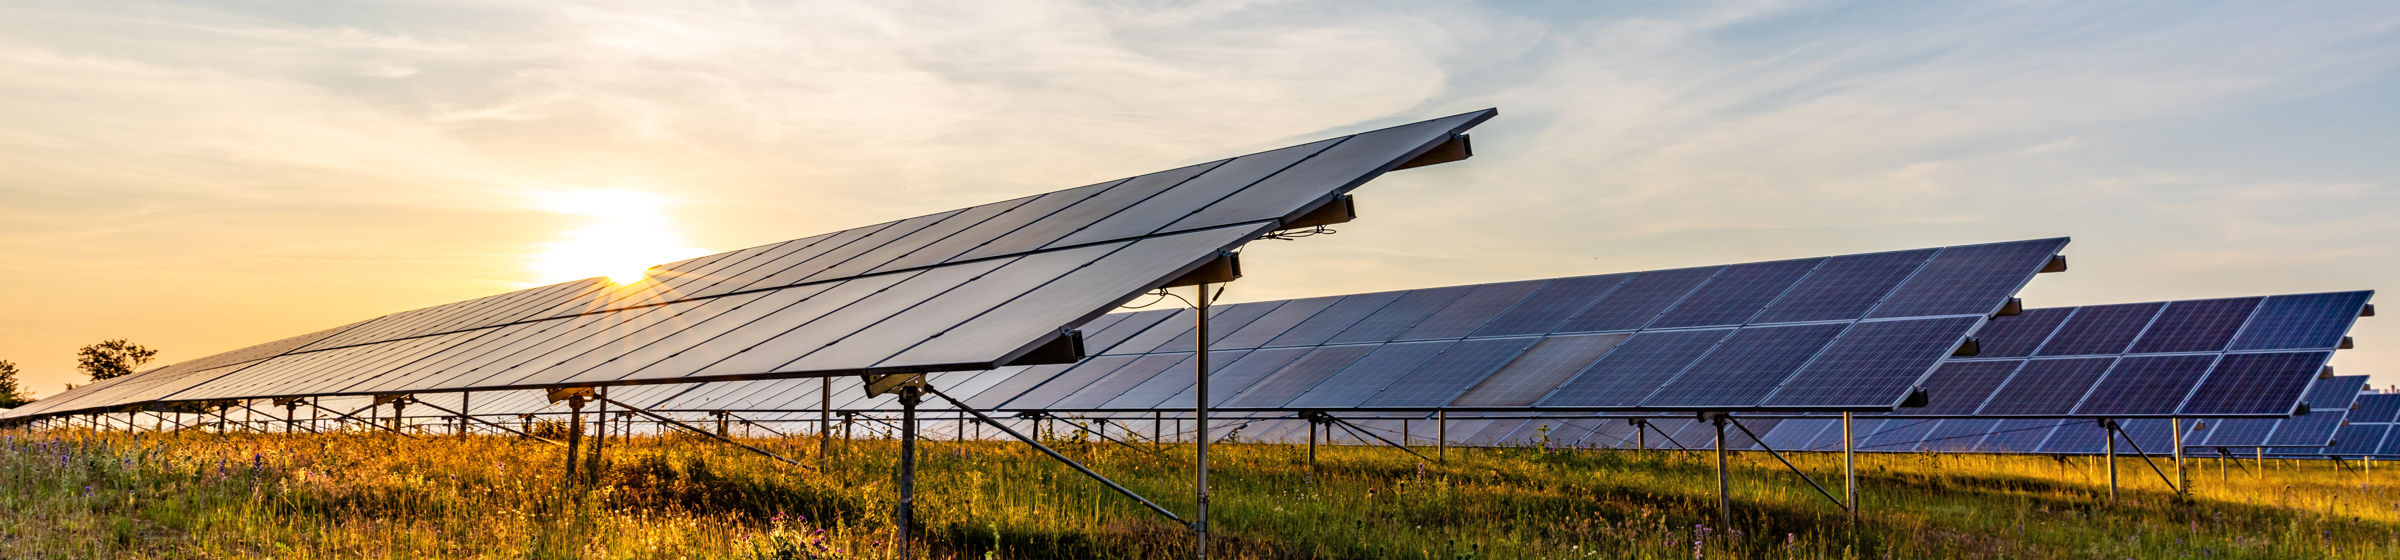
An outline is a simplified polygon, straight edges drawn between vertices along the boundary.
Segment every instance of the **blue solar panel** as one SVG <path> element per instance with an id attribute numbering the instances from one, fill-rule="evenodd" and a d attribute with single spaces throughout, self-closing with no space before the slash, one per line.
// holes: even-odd
<path id="1" fill-rule="evenodd" d="M 2269 297 L 2234 342 L 2235 350 L 2305 349 L 2331 349 L 2336 347 L 2373 292 L 2342 292 Z"/>
<path id="2" fill-rule="evenodd" d="M 1472 290 L 1473 286 L 1458 286 L 1410 291 L 1332 338 L 1328 343 L 1337 344 L 1391 341 L 1418 323 L 1438 312 Z"/>
<path id="3" fill-rule="evenodd" d="M 2003 421 L 1996 429 L 1978 442 L 1975 451 L 1987 453 L 2030 453 L 2038 449 L 2051 435 L 2055 430 L 2068 424 L 2082 424 L 2074 421 L 2017 419 Z"/>
<path id="4" fill-rule="evenodd" d="M 2128 304 L 2080 307 L 2036 354 L 2042 356 L 2101 355 L 2123 353 L 2150 323 L 2160 309 L 2164 307 L 2163 303 Z"/>
<path id="5" fill-rule="evenodd" d="M 2290 414 L 2318 375 L 2331 352 L 2287 352 L 2283 353 L 2235 354 L 2224 356 L 2179 412 L 2185 415 Z"/>
<path id="6" fill-rule="evenodd" d="M 2173 356 L 2136 356 L 2120 359 L 2073 414 L 2080 415 L 2166 415 L 2174 413 L 2189 395 L 2194 384 L 2204 376 L 2218 357 L 2211 355 L 2177 355 Z"/>
<path id="7" fill-rule="evenodd" d="M 2006 382 L 2022 362 L 2010 360 L 2003 361 L 1948 362 L 1942 365 L 1921 384 L 1928 395 L 1928 404 L 1924 407 L 1895 409 L 1894 415 L 1971 415 L 1983 405 L 2000 385 Z"/>
<path id="8" fill-rule="evenodd" d="M 2227 418 L 2199 422 L 2201 426 L 2187 442 L 2188 447 L 2258 447 L 2264 445 L 2281 422 L 2275 419 L 2257 418 Z"/>
<path id="9" fill-rule="evenodd" d="M 1171 311 L 1169 315 L 1141 332 L 1129 336 L 1118 343 L 1108 346 L 1107 353 L 1114 354 L 1127 354 L 1146 353 L 1192 330 L 1197 316 L 1194 310 L 1186 308 Z M 1187 351 L 1192 350 L 1189 346 L 1179 349 Z"/>
<path id="10" fill-rule="evenodd" d="M 1845 436 L 1840 421 L 1831 421 L 1831 426 L 1820 432 L 1799 450 L 1832 451 L 1843 449 Z M 1851 423 L 1852 438 L 1859 434 L 1871 433 L 1882 423 L 1879 419 L 1858 418 Z"/>
<path id="11" fill-rule="evenodd" d="M 1581 371 L 1629 336 L 1623 333 L 1547 337 L 1450 404 L 1455 407 L 1519 407 L 1529 405 L 1561 385 L 1567 377 Z"/>
<path id="12" fill-rule="evenodd" d="M 2166 353 L 2222 350 L 2249 317 L 2262 298 L 2252 298 L 2179 301 L 2171 302 L 2148 330 L 2134 345 L 2131 351 L 2135 353 Z"/>
<path id="13" fill-rule="evenodd" d="M 2003 421 L 1995 419 L 1954 418 L 1943 420 L 1927 437 L 1921 446 L 1922 450 L 1934 452 L 1969 452 L 1975 450 L 1987 434 L 1997 431 Z"/>
<path id="14" fill-rule="evenodd" d="M 1473 332 L 1541 287 L 1544 281 L 1524 281 L 1505 283 L 1480 285 L 1439 312 L 1427 318 L 1393 340 L 1400 341 L 1460 338 Z"/>
<path id="15" fill-rule="evenodd" d="M 1832 257 L 1751 321 L 1757 323 L 1802 322 L 1857 319 L 1861 317 L 1936 252 L 1931 249 Z"/>
<path id="16" fill-rule="evenodd" d="M 1185 355 L 1183 360 L 1102 405 L 1101 408 L 1114 409 L 1147 409 L 1159 406 L 1171 398 L 1195 386 L 1193 371 L 1195 367 L 1190 355 Z M 1209 364 L 1212 376 L 1243 357 L 1249 351 L 1243 350 L 1228 350 L 1209 352 Z M 1190 401 L 1187 394 L 1182 404 L 1189 407 Z"/>
<path id="17" fill-rule="evenodd" d="M 1326 378 L 1359 360 L 1375 349 L 1375 345 L 1324 346 L 1312 349 L 1305 355 L 1242 391 L 1226 402 L 1225 406 L 1234 408 L 1251 407 L 1280 407 Z"/>
<path id="18" fill-rule="evenodd" d="M 1839 432 L 1838 420 L 1810 419 L 1784 419 L 1775 429 L 1763 435 L 1761 441 L 1765 446 L 1781 451 L 1796 451 L 1805 449 L 1821 434 L 1828 430 Z"/>
<path id="19" fill-rule="evenodd" d="M 2166 419 L 2136 419 L 2120 422 L 2120 430 L 2121 444 L 2129 444 L 2133 449 L 2120 448 L 2120 453 L 2129 453 L 2136 449 L 2145 454 L 2160 455 L 2172 454 L 2174 445 L 2173 423 Z"/>
<path id="20" fill-rule="evenodd" d="M 1266 315 L 1285 302 L 1281 301 L 1268 301 L 1214 306 L 1210 308 L 1210 333 L 1212 345 L 1256 320 Z M 1195 349 L 1197 340 L 1197 329 L 1193 328 L 1184 331 L 1174 338 L 1154 348 L 1150 352 L 1166 352 L 1191 351 Z"/>
<path id="21" fill-rule="evenodd" d="M 1731 329 L 1668 331 L 1637 333 L 1541 401 L 1538 406 L 1577 407 L 1629 407 L 1638 405 L 1718 342 L 1735 330 Z"/>
<path id="22" fill-rule="evenodd" d="M 1470 339 L 1456 344 L 1368 400 L 1364 407 L 1434 407 L 1447 403 L 1462 391 L 1483 379 L 1539 341 L 1539 336 L 1518 338 Z"/>
<path id="23" fill-rule="evenodd" d="M 1211 406 L 1221 406 L 1224 401 L 1252 384 L 1302 356 L 1307 352 L 1308 348 L 1275 348 L 1252 351 L 1220 369 L 1212 363 L 1210 381 Z M 1187 387 L 1159 405 L 1171 408 L 1188 408 L 1194 406 L 1196 387 Z"/>
<path id="24" fill-rule="evenodd" d="M 1119 344 L 1159 324 L 1168 318 L 1178 316 L 1172 309 L 1112 315 L 1122 317 L 1113 323 L 1096 328 L 1090 324 L 1081 329 L 1085 334 L 1084 339 L 1087 352 L 1093 355 L 1105 354 Z"/>
<path id="25" fill-rule="evenodd" d="M 2353 408 L 2349 416 L 2349 421 L 2353 423 L 2387 423 L 2400 422 L 2400 394 L 2364 394 L 2357 397 Z"/>
<path id="26" fill-rule="evenodd" d="M 1739 325 L 1747 322 L 1826 259 L 1794 260 L 1728 266 L 1652 323 L 1648 328 L 1665 328 Z"/>
<path id="27" fill-rule="evenodd" d="M 1453 345 L 1454 341 L 1428 341 L 1379 345 L 1374 351 L 1350 366 L 1328 378 L 1294 400 L 1289 406 L 1299 408 L 1342 408 L 1355 407 Z"/>
<path id="28" fill-rule="evenodd" d="M 1300 323 L 1333 305 L 1340 297 L 1320 297 L 1286 301 L 1271 312 L 1235 331 L 1228 331 L 1229 334 L 1212 342 L 1210 347 L 1237 348 L 1255 348 L 1263 346 L 1269 341 L 1287 332 Z"/>
<path id="29" fill-rule="evenodd" d="M 2041 453 L 2068 454 L 2098 454 L 2105 451 L 2109 442 L 2115 435 L 2092 421 L 2069 421 L 2061 424 L 2037 450 Z M 2130 449 L 2125 449 L 2120 443 L 2120 453 L 2130 453 Z"/>
<path id="30" fill-rule="evenodd" d="M 1096 408 L 1160 374 L 1188 358 L 1189 354 L 1154 354 L 1140 357 L 1133 362 L 1103 376 L 1084 387 L 1049 405 L 1048 408 L 1068 410 Z M 1188 375 L 1189 369 L 1181 372 Z"/>
<path id="31" fill-rule="evenodd" d="M 2115 358 L 2074 358 L 2070 359 L 2037 359 L 2028 361 L 1977 414 L 1986 416 L 2056 416 L 2069 414 L 2114 362 Z"/>
<path id="32" fill-rule="evenodd" d="M 1872 311 L 1870 318 L 1953 315 L 1987 316 L 1996 311 L 2066 244 L 2066 238 L 2051 239 L 1944 248 Z"/>
<path id="33" fill-rule="evenodd" d="M 2375 455 L 2382 457 L 2387 457 L 2400 455 L 2400 438 L 2393 437 L 2389 435 L 2393 430 L 2386 430 L 2386 434 L 2380 446 L 2378 446 Z"/>
<path id="34" fill-rule="evenodd" d="M 1403 292 L 1386 292 L 1382 293 L 1345 296 L 1332 306 L 1301 323 L 1265 344 L 1270 347 L 1297 346 L 1313 346 L 1323 344 L 1400 298 Z"/>
<path id="35" fill-rule="evenodd" d="M 1551 281 L 1526 300 L 1473 333 L 1474 337 L 1548 334 L 1572 315 L 1586 308 L 1613 290 L 1631 274 L 1616 274 L 1555 279 Z"/>
<path id="36" fill-rule="evenodd" d="M 1810 324 L 1789 326 L 1749 327 L 1741 329 L 1643 403 L 1646 407 L 1747 407 L 1758 404 L 1761 397 L 1795 372 L 1847 326 L 1842 324 Z"/>
<path id="37" fill-rule="evenodd" d="M 2074 308 L 2048 308 L 2025 310 L 2020 315 L 1994 318 L 1976 333 L 1980 345 L 1980 352 L 1973 358 L 2018 358 L 2031 356 L 2075 310 Z"/>
<path id="38" fill-rule="evenodd" d="M 1582 311 L 1559 327 L 1558 332 L 1585 332 L 1635 330 L 1645 327 L 1664 310 L 1679 301 L 1723 267 L 1705 267 L 1638 273 L 1609 295 Z"/>
<path id="39" fill-rule="evenodd" d="M 2383 445 L 2383 441 L 2391 425 L 2387 424 L 2354 424 L 2341 427 L 2336 434 L 2332 445 L 2326 448 L 2326 454 L 2347 457 L 2352 457 L 2375 454 Z"/>
<path id="40" fill-rule="evenodd" d="M 1040 410 L 1070 393 L 1081 389 L 1102 376 L 1135 361 L 1138 356 L 1102 356 L 1083 361 L 1065 372 L 1009 401 L 1001 407 L 1016 410 Z"/>
<path id="41" fill-rule="evenodd" d="M 2311 386 L 2305 398 L 2311 409 L 2310 413 L 2276 421 L 2278 425 L 2267 441 L 2267 445 L 2320 447 L 2327 444 L 2337 427 L 2348 417 L 2367 380 L 2367 376 L 2338 376 L 2333 378 L 2319 380 Z"/>
<path id="42" fill-rule="evenodd" d="M 1934 419 L 1906 419 L 1892 418 L 1880 426 L 1877 432 L 1862 437 L 1859 446 L 1860 451 L 1902 452 L 1913 451 L 1931 434 L 1939 421 Z"/>
<path id="43" fill-rule="evenodd" d="M 1945 357 L 1953 352 L 1968 333 L 1983 321 L 1982 317 L 1952 317 L 1944 318 L 1864 322 L 1854 325 L 1763 404 L 1781 407 L 1861 407 L 1894 406 Z"/>

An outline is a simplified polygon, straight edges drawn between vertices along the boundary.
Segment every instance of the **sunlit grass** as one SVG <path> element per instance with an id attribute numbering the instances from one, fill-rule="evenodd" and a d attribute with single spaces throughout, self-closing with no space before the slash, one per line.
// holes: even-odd
<path id="1" fill-rule="evenodd" d="M 1843 512 L 1762 453 L 1734 456 L 1735 523 L 1728 529 L 1715 521 L 1713 457 L 1687 453 L 1452 449 L 1445 467 L 1387 448 L 1325 448 L 1312 484 L 1299 447 L 1225 444 L 1212 448 L 1216 556 L 1226 558 L 1679 558 L 1710 557 L 1803 558 L 2390 558 L 2400 553 L 2400 499 L 2385 472 L 2363 473 L 2319 461 L 2233 465 L 2193 461 L 2194 499 L 2178 501 L 2148 465 L 2121 459 L 2124 499 L 2105 505 L 2106 474 L 2092 458 L 1862 454 L 1863 523 L 1852 531 Z M 513 438 L 335 435 L 17 433 L 0 436 L 0 558 L 713 558 L 798 557 L 889 558 L 897 444 L 886 439 L 839 443 L 822 475 L 694 437 L 612 439 L 601 483 L 569 484 L 558 447 Z M 1021 445 L 999 442 L 920 444 L 918 553 L 933 558 L 1163 557 L 1189 554 L 1184 529 Z M 1107 443 L 1061 442 L 1062 450 L 1176 512 L 1192 510 L 1189 448 L 1148 451 Z M 1839 495 L 1839 455 L 1801 455 L 1792 459 Z M 808 464 L 818 463 L 815 439 L 745 440 Z"/>

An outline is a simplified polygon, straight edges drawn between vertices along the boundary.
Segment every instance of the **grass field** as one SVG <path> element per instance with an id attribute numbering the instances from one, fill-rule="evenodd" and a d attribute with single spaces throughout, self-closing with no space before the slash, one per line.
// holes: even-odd
<path id="1" fill-rule="evenodd" d="M 2345 470 L 2327 462 L 2272 462 L 2260 474 L 2251 463 L 2193 462 L 2194 497 L 2180 501 L 2139 461 L 2120 462 L 2126 495 L 2115 505 L 2104 505 L 2106 477 L 2095 459 L 2022 456 L 1862 455 L 1863 520 L 1854 531 L 1837 508 L 1763 453 L 1734 456 L 1735 523 L 1726 528 L 1715 522 L 1713 458 L 1687 453 L 1452 449 L 1447 465 L 1427 464 L 1394 449 L 1324 449 L 1313 483 L 1297 447 L 1227 444 L 1212 448 L 1217 558 L 2400 558 L 2400 497 L 2388 473 Z M 678 437 L 613 441 L 601 482 L 569 484 L 558 447 L 516 438 L 329 435 L 112 434 L 14 431 L 0 437 L 0 558 L 890 558 L 895 443 L 886 439 L 841 443 L 824 474 L 785 465 L 706 440 Z M 918 553 L 931 558 L 1169 557 L 1188 553 L 1188 532 L 1022 445 L 996 442 L 921 444 Z M 1061 443 L 1063 451 L 1177 512 L 1191 511 L 1189 448 L 1149 452 L 1111 444 Z M 1810 474 L 1839 492 L 1839 455 L 1794 456 Z M 747 442 L 814 464 L 814 439 L 755 439 Z"/>

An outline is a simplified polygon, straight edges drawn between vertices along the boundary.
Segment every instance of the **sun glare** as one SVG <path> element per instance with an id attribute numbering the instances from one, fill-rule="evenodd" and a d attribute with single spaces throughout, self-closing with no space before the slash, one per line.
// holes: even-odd
<path id="1" fill-rule="evenodd" d="M 642 282 L 654 265 L 699 255 L 706 251 L 685 246 L 663 210 L 671 203 L 666 197 L 647 192 L 624 190 L 573 190 L 541 194 L 536 206 L 545 211 L 586 217 L 590 220 L 582 228 L 561 232 L 559 240 L 545 244 L 543 252 L 531 256 L 527 266 L 545 283 L 601 276 L 618 285 Z"/>

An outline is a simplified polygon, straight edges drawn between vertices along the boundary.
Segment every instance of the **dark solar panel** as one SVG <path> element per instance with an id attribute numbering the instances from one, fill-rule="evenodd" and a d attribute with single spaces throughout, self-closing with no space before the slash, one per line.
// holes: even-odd
<path id="1" fill-rule="evenodd" d="M 2176 355 L 2172 356 L 2136 356 L 2120 359 L 2073 414 L 2110 416 L 2127 415 L 2171 415 L 2187 399 L 2194 384 L 2206 375 L 2217 356 L 2205 355 Z"/>
<path id="2" fill-rule="evenodd" d="M 1648 328 L 1665 328 L 1739 325 L 1745 323 L 1826 259 L 1802 259 L 1728 266 L 1652 323 Z"/>
<path id="3" fill-rule="evenodd" d="M 2151 322 L 2163 306 L 2163 302 L 2080 307 L 2036 354 L 2043 356 L 2105 355 L 2123 353 Z"/>
<path id="4" fill-rule="evenodd" d="M 1269 313 L 1285 301 L 1265 301 L 1214 306 L 1210 308 L 1210 323 L 1211 347 L 1226 337 Z M 1196 348 L 1197 329 L 1187 329 L 1182 333 L 1149 351 L 1158 352 L 1192 351 Z"/>
<path id="5" fill-rule="evenodd" d="M 1560 387 L 1556 392 L 1540 401 L 1539 406 L 1576 407 L 1630 407 L 1638 405 L 1718 342 L 1735 330 L 1731 329 L 1639 332 Z"/>
<path id="6" fill-rule="evenodd" d="M 2127 449 L 2125 445 L 2120 445 L 2120 453 L 2129 453 L 2137 449 L 2142 453 L 2154 455 L 2167 455 L 2173 453 L 2174 445 L 2173 423 L 2169 420 L 2152 418 L 2121 421 L 2120 430 L 2121 444 L 2129 444 L 2134 449 Z M 2187 427 L 2192 424 L 2184 423 Z"/>
<path id="7" fill-rule="evenodd" d="M 1333 305 L 1302 322 L 1268 342 L 1265 346 L 1275 347 L 1290 346 L 1313 346 L 1325 343 L 1401 297 L 1402 292 L 1387 292 L 1381 293 L 1345 296 Z"/>
<path id="8" fill-rule="evenodd" d="M 1391 341 L 1420 322 L 1445 308 L 1472 290 L 1475 286 L 1454 286 L 1410 291 L 1332 338 L 1328 343 L 1341 344 Z"/>
<path id="9" fill-rule="evenodd" d="M 2235 298 L 2229 299 L 2181 301 L 2171 302 L 2148 330 L 2132 347 L 2131 353 L 2165 353 L 2221 350 L 2250 316 L 2262 298 Z"/>
<path id="10" fill-rule="evenodd" d="M 2386 434 L 2393 425 L 2387 424 L 2351 424 L 2340 428 L 2334 437 L 2333 443 L 2325 449 L 2326 454 L 2347 457 L 2352 457 L 2376 454 L 2383 445 Z"/>
<path id="11" fill-rule="evenodd" d="M 1986 453 L 2033 453 L 2059 428 L 2072 424 L 2080 424 L 2084 422 L 2040 419 L 2015 419 L 2002 421 L 1997 428 L 1978 442 L 1975 451 Z"/>
<path id="12" fill-rule="evenodd" d="M 2310 413 L 2276 421 L 2278 425 L 2268 440 L 2268 445 L 2321 447 L 2327 443 L 2338 426 L 2350 416 L 2351 410 L 2368 380 L 2366 376 L 2338 376 L 2333 378 L 2317 380 L 2310 388 L 2305 398 L 2310 407 Z"/>
<path id="13" fill-rule="evenodd" d="M 1925 407 L 1895 409 L 1894 415 L 1971 415 L 1985 403 L 2002 384 L 2006 382 L 2023 362 L 2010 360 L 2004 361 L 1951 362 L 1942 365 L 1922 383 L 1928 397 L 1928 403 Z"/>
<path id="14" fill-rule="evenodd" d="M 1532 296 L 1476 331 L 1471 336 L 1479 337 L 1548 334 L 1567 319 L 1612 291 L 1630 275 L 1626 274 L 1608 275 L 1576 277 L 1551 280 Z"/>
<path id="15" fill-rule="evenodd" d="M 1703 267 L 1638 273 L 1606 297 L 1586 308 L 1560 326 L 1557 332 L 1584 332 L 1633 330 L 1645 327 L 1663 311 L 1714 275 L 1721 267 Z"/>
<path id="16" fill-rule="evenodd" d="M 1473 332 L 1541 287 L 1544 281 L 1522 281 L 1479 286 L 1447 307 L 1422 321 L 1395 339 L 1400 341 L 1459 338 Z"/>
<path id="17" fill-rule="evenodd" d="M 1326 378 L 1359 360 L 1375 349 L 1375 345 L 1323 346 L 1312 349 L 1305 355 L 1249 387 L 1225 402 L 1224 406 L 1233 408 L 1254 407 L 1280 407 Z"/>
<path id="18" fill-rule="evenodd" d="M 2387 423 L 2400 422 L 2400 394 L 2383 393 L 2381 394 L 2362 394 L 2357 398 L 2348 420 L 2353 423 Z"/>
<path id="19" fill-rule="evenodd" d="M 1869 317 L 1880 318 L 1952 315 L 1988 316 L 2029 280 L 2068 241 L 2064 238 L 1944 248 L 1872 311 Z"/>
<path id="20" fill-rule="evenodd" d="M 2092 421 L 2069 421 L 2061 424 L 2038 449 L 2038 453 L 2073 454 L 2097 454 L 2106 451 L 2109 441 L 2116 436 Z M 2118 447 L 2120 454 L 2132 452 L 2120 442 Z"/>
<path id="21" fill-rule="evenodd" d="M 2026 310 L 2019 315 L 1994 318 L 1976 333 L 1981 351 L 1973 358 L 2018 358 L 2031 356 L 2033 352 L 2051 337 L 2053 332 L 2075 312 L 2075 308 L 2046 308 Z"/>
<path id="22" fill-rule="evenodd" d="M 1180 361 L 1100 406 L 1107 409 L 1147 409 L 1158 406 L 1169 398 L 1194 386 L 1195 382 L 1193 371 L 1195 364 L 1187 353 Z M 1245 354 L 1246 350 L 1210 351 L 1210 366 L 1212 373 L 1222 370 Z"/>
<path id="23" fill-rule="evenodd" d="M 1237 348 L 1255 348 L 1263 346 L 1269 341 L 1283 334 L 1301 322 L 1321 312 L 1339 300 L 1339 296 L 1288 300 L 1269 313 L 1235 331 L 1212 342 L 1210 347 Z"/>
<path id="24" fill-rule="evenodd" d="M 2196 430 L 2187 445 L 2191 447 L 2258 447 L 2264 445 L 2271 434 L 2281 422 L 2275 419 L 2257 418 L 2226 418 L 2202 421 L 2203 427 Z"/>
<path id="25" fill-rule="evenodd" d="M 1931 433 L 1939 422 L 1935 419 L 1909 419 L 1893 418 L 1886 421 L 1876 432 L 1862 437 L 1858 448 L 1863 451 L 1902 452 L 1914 451 Z"/>
<path id="26" fill-rule="evenodd" d="M 1450 404 L 1455 407 L 1520 407 L 1529 405 L 1558 387 L 1567 377 L 1580 371 L 1628 337 L 1623 334 L 1586 335 L 1547 337 Z"/>
<path id="27" fill-rule="evenodd" d="M 1975 450 L 1986 435 L 1998 430 L 2003 420 L 1993 419 L 1953 418 L 1943 420 L 1924 440 L 1921 447 L 1924 451 L 1939 452 L 1970 452 Z"/>
<path id="28" fill-rule="evenodd" d="M 1224 401 L 1307 353 L 1309 348 L 1277 348 L 1252 351 L 1219 370 L 1212 365 L 1210 377 L 1211 407 L 1222 406 Z M 1196 387 L 1189 387 L 1160 405 L 1169 408 L 1189 408 L 1194 406 Z"/>
<path id="29" fill-rule="evenodd" d="M 1001 407 L 1015 410 L 1042 410 L 1067 395 L 1086 387 L 1103 376 L 1135 362 L 1143 357 L 1131 356 L 1103 356 L 1084 361 L 1045 383 L 1026 392 L 1020 397 L 1008 401 Z"/>
<path id="30" fill-rule="evenodd" d="M 1462 391 L 1480 381 L 1542 339 L 1537 337 L 1470 339 L 1457 343 L 1369 399 L 1364 407 L 1435 407 L 1449 402 Z"/>
<path id="31" fill-rule="evenodd" d="M 1739 330 L 1644 402 L 1645 407 L 1747 407 L 1755 405 L 1772 389 L 1795 372 L 1847 326 L 1842 324 L 1811 324 L 1790 326 L 1748 327 Z"/>
<path id="32" fill-rule="evenodd" d="M 1187 354 L 1155 354 L 1142 356 L 1131 363 L 1105 375 L 1082 388 L 1049 405 L 1049 409 L 1071 410 L 1096 408 L 1126 392 L 1136 386 L 1151 379 L 1188 358 Z M 1189 370 L 1182 372 L 1188 374 Z"/>
<path id="33" fill-rule="evenodd" d="M 1845 440 L 1845 432 L 1839 420 L 1830 421 L 1831 425 L 1811 438 L 1800 450 L 1827 451 L 1835 451 L 1843 449 Z M 1854 441 L 1857 435 L 1873 432 L 1881 424 L 1881 420 L 1863 418 L 1852 421 L 1849 437 Z"/>
<path id="34" fill-rule="evenodd" d="M 1330 198 L 1323 187 L 1348 182 L 1351 187 L 1378 173 L 1393 168 L 1447 140 L 1449 135 L 1466 129 L 1491 117 L 1490 111 L 1479 111 L 1356 134 L 1313 156 L 1211 204 L 1173 223 L 1169 229 L 1196 229 L 1224 225 L 1279 211 L 1296 213 L 1309 209 L 1312 203 Z"/>
<path id="35" fill-rule="evenodd" d="M 1188 325 L 1190 316 L 1181 314 L 1176 310 L 1154 310 L 1132 313 L 1112 314 L 1123 318 L 1113 323 L 1096 328 L 1089 324 L 1082 328 L 1087 353 L 1094 355 L 1113 353 L 1117 345 L 1162 324 L 1171 318 L 1183 318 Z M 1157 344 L 1149 344 L 1144 349 L 1155 347 Z"/>
<path id="36" fill-rule="evenodd" d="M 1289 405 L 1296 408 L 1344 408 L 1357 406 L 1402 377 L 1453 345 L 1454 341 L 1428 341 L 1378 345 L 1373 352 L 1325 380 L 1293 400 Z"/>
<path id="37" fill-rule="evenodd" d="M 1982 321 L 1982 317 L 1950 317 L 1945 318 L 1864 322 L 1856 324 L 1765 401 L 1766 406 L 1791 407 L 1876 407 L 1897 405 L 1922 378 L 1958 347 L 1967 334 Z"/>
<path id="38" fill-rule="evenodd" d="M 1762 435 L 1762 443 L 1768 447 L 1780 451 L 1797 451 L 1806 449 L 1820 434 L 1828 430 L 1839 432 L 1839 420 L 1807 419 L 1786 419 L 1775 427 L 1772 431 Z"/>
<path id="39" fill-rule="evenodd" d="M 1935 253 L 1934 249 L 1917 250 L 1832 257 L 1751 321 L 1757 323 L 1802 322 L 1857 319 L 1861 317 Z"/>
<path id="40" fill-rule="evenodd" d="M 2331 353 L 2327 352 L 2287 352 L 2277 353 L 2227 355 L 2217 364 L 2179 412 L 2186 415 L 2289 414 L 2299 402 Z"/>
<path id="41" fill-rule="evenodd" d="M 1331 139 L 1237 157 L 1189 179 L 1151 193 L 1138 202 L 1044 246 L 1050 249 L 1153 234 L 1168 229 L 1167 225 L 1199 208 L 1224 198 L 1327 148 L 1343 140 Z M 1134 186 L 1129 180 L 1121 189 Z M 1328 194 L 1320 191 L 1318 197 Z"/>
<path id="42" fill-rule="evenodd" d="M 2038 359 L 2027 361 L 1977 414 L 1985 416 L 2056 416 L 2069 414 L 2116 360 L 2112 358 L 2073 358 L 2069 359 Z"/>
<path id="43" fill-rule="evenodd" d="M 2364 291 L 2269 297 L 2234 342 L 2234 350 L 2311 349 L 2331 349 L 2336 347 L 2373 293 Z"/>
<path id="44" fill-rule="evenodd" d="M 1196 312 L 1188 308 L 1173 310 L 1170 315 L 1136 334 L 1129 336 L 1120 342 L 1110 346 L 1108 353 L 1115 354 L 1132 354 L 1145 353 L 1163 346 L 1169 341 L 1183 336 L 1195 327 Z M 1195 348 L 1187 346 L 1175 350 L 1190 351 Z"/>

